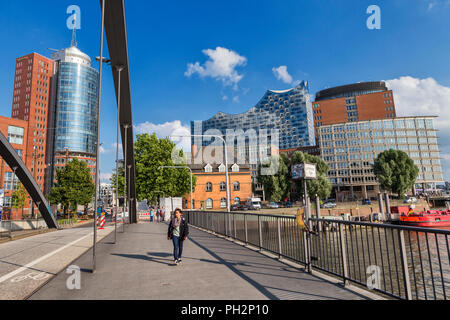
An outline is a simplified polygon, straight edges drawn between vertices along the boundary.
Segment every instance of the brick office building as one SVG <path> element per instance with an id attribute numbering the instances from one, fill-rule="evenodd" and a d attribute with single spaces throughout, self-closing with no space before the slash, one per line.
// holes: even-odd
<path id="1" fill-rule="evenodd" d="M 23 160 L 27 158 L 26 138 L 27 136 L 28 125 L 27 121 L 4 117 L 0 117 L 0 131 L 8 140 L 12 146 L 22 158 Z M 8 208 L 12 206 L 12 195 L 19 180 L 14 174 L 14 170 L 7 165 L 3 158 L 0 158 L 0 189 L 4 189 L 4 207 Z M 21 219 L 22 215 L 22 211 L 16 212 L 15 209 L 12 213 L 12 219 Z M 8 219 L 10 211 L 5 211 Z"/>
<path id="2" fill-rule="evenodd" d="M 396 117 L 396 113 L 394 99 L 392 91 L 388 90 L 384 82 L 363 82 L 354 84 L 335 87 L 323 90 L 316 93 L 315 102 L 312 103 L 316 138 L 318 137 L 318 128 L 322 126 L 348 122 L 384 119 L 392 119 Z"/>
<path id="3" fill-rule="evenodd" d="M 193 192 L 193 197 L 194 209 L 213 209 L 218 210 L 227 208 L 226 197 L 226 184 L 225 165 L 221 164 L 193 164 L 189 166 L 194 174 L 197 178 L 196 186 Z M 229 166 L 229 180 L 230 206 L 234 204 L 239 204 L 245 201 L 252 196 L 252 180 L 250 166 L 234 164 Z M 189 194 L 184 197 L 184 207 L 190 209 L 190 196 Z"/>
<path id="4" fill-rule="evenodd" d="M 32 174 L 41 190 L 44 190 L 44 178 L 48 161 L 46 158 L 47 138 L 48 121 L 51 91 L 51 81 L 53 74 L 53 61 L 36 53 L 33 53 L 16 59 L 12 112 L 10 116 L 14 119 L 19 119 L 27 121 L 28 133 L 25 137 L 25 155 L 24 162 Z"/>

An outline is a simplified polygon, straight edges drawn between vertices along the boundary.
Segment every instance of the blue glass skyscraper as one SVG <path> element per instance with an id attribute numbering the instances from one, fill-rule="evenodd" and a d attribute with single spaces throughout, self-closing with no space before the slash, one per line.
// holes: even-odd
<path id="1" fill-rule="evenodd" d="M 54 98 L 55 106 L 52 114 L 54 127 L 54 137 L 52 143 L 54 158 L 53 164 L 56 168 L 63 167 L 65 163 L 75 158 L 86 162 L 93 175 L 95 171 L 97 133 L 98 101 L 98 87 L 99 75 L 97 70 L 91 67 L 91 59 L 74 46 L 53 53 L 52 58 L 55 62 L 55 90 L 56 94 Z"/>

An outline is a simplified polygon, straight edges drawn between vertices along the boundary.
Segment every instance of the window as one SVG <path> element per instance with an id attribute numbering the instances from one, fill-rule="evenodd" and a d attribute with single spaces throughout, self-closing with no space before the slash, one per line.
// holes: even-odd
<path id="1" fill-rule="evenodd" d="M 8 126 L 8 140 L 10 143 L 17 144 L 23 144 L 24 128 L 12 126 Z"/>
<path id="2" fill-rule="evenodd" d="M 207 164 L 204 168 L 206 173 L 211 173 L 212 171 L 212 166 L 209 164 Z"/>
<path id="3" fill-rule="evenodd" d="M 206 200 L 206 209 L 212 209 L 213 207 L 213 200 L 210 198 Z"/>
<path id="4" fill-rule="evenodd" d="M 223 172 L 222 173 L 227 171 L 225 170 L 226 168 L 224 164 L 221 164 L 219 167 L 219 172 Z"/>
<path id="5" fill-rule="evenodd" d="M 206 192 L 212 192 L 212 183 L 208 182 L 207 184 L 206 182 Z"/>
<path id="6" fill-rule="evenodd" d="M 233 190 L 236 191 L 240 191 L 240 183 L 238 182 L 234 182 L 233 186 L 234 186 Z"/>
<path id="7" fill-rule="evenodd" d="M 220 191 L 226 191 L 226 183 L 225 182 L 221 182 L 220 185 Z"/>
<path id="8" fill-rule="evenodd" d="M 227 203 L 226 198 L 221 198 L 220 205 L 221 208 L 225 208 L 227 207 Z"/>
<path id="9" fill-rule="evenodd" d="M 240 198 L 239 197 L 235 197 L 234 200 L 234 205 L 240 205 Z"/>

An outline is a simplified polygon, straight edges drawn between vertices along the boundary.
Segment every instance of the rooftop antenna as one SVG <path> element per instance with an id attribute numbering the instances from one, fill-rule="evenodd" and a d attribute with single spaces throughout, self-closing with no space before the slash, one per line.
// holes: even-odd
<path id="1" fill-rule="evenodd" d="M 71 44 L 72 47 L 77 47 L 76 36 L 76 21 L 77 15 L 74 16 L 74 21 L 72 37 Z"/>

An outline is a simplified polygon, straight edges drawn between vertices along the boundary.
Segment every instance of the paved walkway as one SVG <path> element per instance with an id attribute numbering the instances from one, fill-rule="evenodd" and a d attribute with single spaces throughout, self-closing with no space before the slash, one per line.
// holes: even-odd
<path id="1" fill-rule="evenodd" d="M 136 300 L 147 299 L 158 300 L 252 300 L 279 299 L 283 300 L 316 299 L 365 299 L 365 297 L 332 283 L 232 242 L 191 227 L 191 237 L 185 244 L 182 265 L 172 266 L 172 244 L 166 238 L 167 225 L 162 223 L 141 223 L 136 225 L 126 226 L 126 233 L 118 233 L 118 244 L 111 244 L 112 234 L 105 238 L 97 247 L 97 270 L 95 274 L 85 271 L 81 273 L 81 290 L 68 290 L 65 283 L 70 275 L 62 272 L 55 277 L 33 295 L 29 299 L 81 299 L 113 299 Z M 89 251 L 71 264 L 84 269 L 90 269 L 93 254 Z"/>
<path id="2" fill-rule="evenodd" d="M 74 260 L 78 258 L 89 249 L 90 251 L 93 241 L 93 228 L 92 223 L 81 227 L 50 232 L 0 244 L 0 300 L 18 300 L 26 298 L 50 279 L 62 271 Z M 98 232 L 98 241 L 114 230 L 112 226 Z M 92 269 L 92 262 L 87 268 Z"/>

